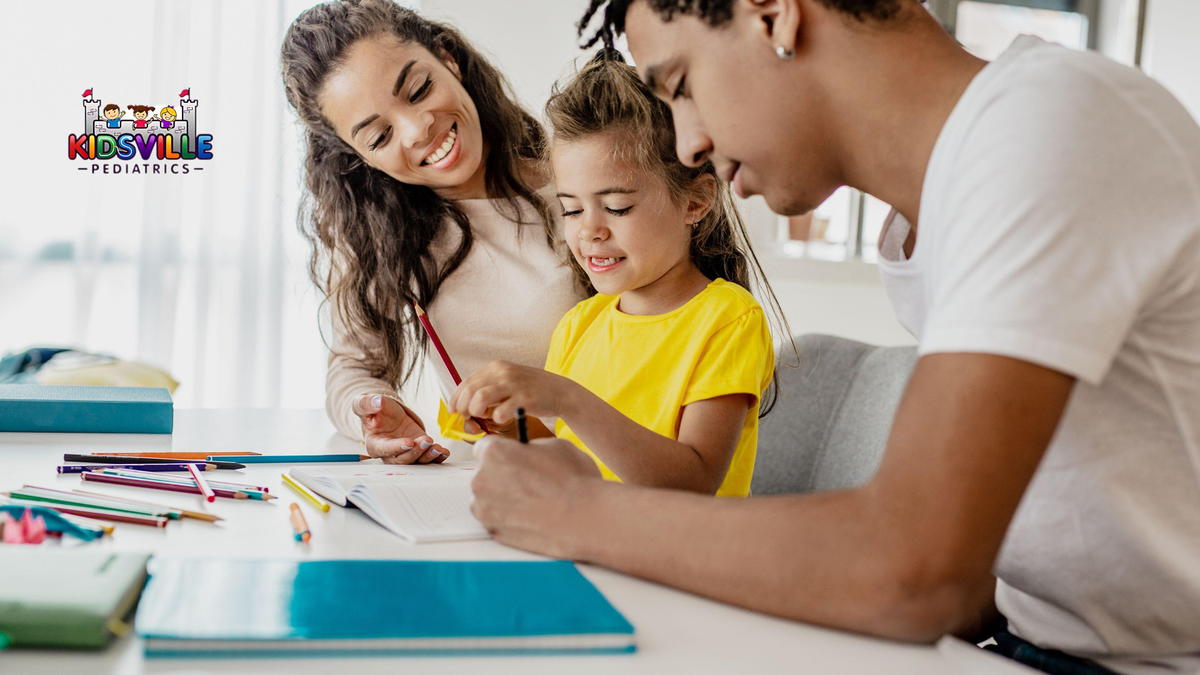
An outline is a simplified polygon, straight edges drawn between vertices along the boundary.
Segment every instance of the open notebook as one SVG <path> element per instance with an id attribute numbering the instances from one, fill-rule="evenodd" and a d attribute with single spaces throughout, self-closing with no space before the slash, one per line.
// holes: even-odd
<path id="1" fill-rule="evenodd" d="M 289 473 L 293 478 L 323 497 L 342 506 L 353 505 L 394 534 L 413 543 L 478 539 L 489 538 L 487 531 L 471 514 L 470 507 L 473 498 L 470 488 L 470 481 L 474 474 L 474 468 L 449 465 L 388 465 L 372 463 L 361 463 L 353 465 L 293 468 Z"/>

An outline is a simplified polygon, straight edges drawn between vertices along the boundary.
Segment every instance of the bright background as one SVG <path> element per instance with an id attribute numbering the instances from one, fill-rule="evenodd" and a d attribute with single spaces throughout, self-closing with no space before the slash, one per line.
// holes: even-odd
<path id="1" fill-rule="evenodd" d="M 0 27 L 0 127 L 6 130 L 0 158 L 0 353 L 35 345 L 70 345 L 164 367 L 183 383 L 175 396 L 179 407 L 321 407 L 325 359 L 320 300 L 306 275 L 307 246 L 294 224 L 301 180 L 298 164 L 299 133 L 283 98 L 278 72 L 278 47 L 287 24 L 310 3 L 302 0 L 151 0 L 118 15 L 97 2 L 69 1 L 49 3 L 24 2 L 7 5 Z M 886 345 L 912 342 L 895 321 L 870 259 L 846 254 L 844 214 L 851 197 L 841 193 L 817 214 L 828 218 L 832 245 L 796 245 L 758 198 L 742 206 L 770 275 L 795 332 L 827 332 Z M 198 101 L 198 131 L 214 135 L 214 159 L 202 164 L 207 170 L 185 176 L 90 175 L 66 158 L 66 135 L 82 131 L 81 92 L 90 87 L 105 103 L 167 105 L 187 86 Z M 502 68 L 527 107 L 538 115 L 553 80 L 568 73 L 578 52 L 572 32 L 583 0 L 423 0 L 406 4 L 456 24 Z M 1200 82 L 1194 64 L 1200 62 L 1200 1 L 1148 0 L 1143 66 L 1175 91 L 1194 112 L 1200 112 Z M 987 56 L 1031 25 L 1028 12 L 963 2 L 958 24 L 963 42 Z M 1099 48 L 1115 58 L 1128 62 L 1137 0 L 1102 0 Z M 867 249 L 887 206 L 867 200 L 864 240 Z M 1078 36 L 1078 26 L 1042 15 L 1054 38 Z"/>

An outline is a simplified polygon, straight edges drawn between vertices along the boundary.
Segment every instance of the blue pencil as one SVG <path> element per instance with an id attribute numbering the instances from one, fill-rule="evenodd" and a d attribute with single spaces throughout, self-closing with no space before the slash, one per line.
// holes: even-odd
<path id="1" fill-rule="evenodd" d="M 356 462 L 370 457 L 353 453 L 338 453 L 334 454 L 279 455 L 246 455 L 222 456 L 220 460 L 242 463 L 294 463 L 317 462 Z"/>

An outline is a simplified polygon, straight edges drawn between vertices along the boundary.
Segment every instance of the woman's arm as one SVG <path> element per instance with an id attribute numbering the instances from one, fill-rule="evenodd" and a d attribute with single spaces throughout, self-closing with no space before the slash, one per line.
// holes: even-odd
<path id="1" fill-rule="evenodd" d="M 366 352 L 376 344 L 371 337 L 350 339 L 341 321 L 337 319 L 335 310 L 333 323 L 333 338 L 326 376 L 326 411 L 339 433 L 363 442 L 368 455 L 385 459 L 388 463 L 441 462 L 449 456 L 449 449 L 437 444 L 425 432 L 424 424 L 418 415 L 403 403 L 392 386 L 384 380 L 374 377 L 366 365 Z"/>

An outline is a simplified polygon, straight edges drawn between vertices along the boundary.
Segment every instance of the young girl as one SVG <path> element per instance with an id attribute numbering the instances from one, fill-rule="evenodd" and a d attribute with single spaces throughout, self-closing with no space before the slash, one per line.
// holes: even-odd
<path id="1" fill-rule="evenodd" d="M 150 112 L 152 112 L 155 108 L 151 106 L 135 105 L 131 105 L 127 107 L 134 112 L 133 113 L 135 120 L 134 126 L 139 129 L 148 127 L 147 119 Z"/>
<path id="2" fill-rule="evenodd" d="M 565 222 L 565 237 L 575 261 L 599 293 L 577 305 L 561 319 L 553 336 L 544 370 L 500 362 L 491 363 L 464 381 L 447 406 L 453 412 L 509 423 L 519 406 L 532 415 L 557 418 L 554 434 L 569 440 L 594 459 L 607 479 L 728 496 L 748 496 L 754 464 L 760 401 L 771 382 L 774 368 L 772 341 L 763 310 L 748 290 L 751 255 L 739 216 L 709 163 L 693 169 L 678 163 L 669 108 L 655 97 L 615 52 L 607 51 L 594 58 L 568 85 L 553 94 L 546 109 L 554 133 L 548 154 Z"/>

